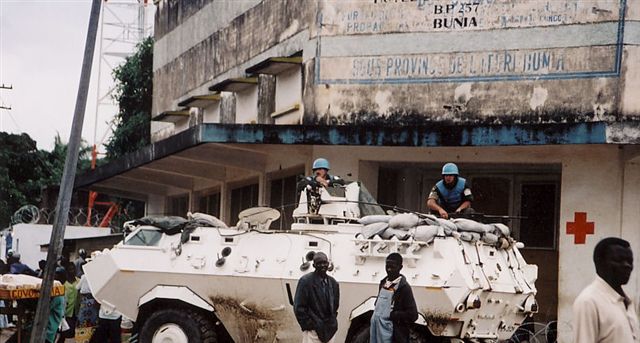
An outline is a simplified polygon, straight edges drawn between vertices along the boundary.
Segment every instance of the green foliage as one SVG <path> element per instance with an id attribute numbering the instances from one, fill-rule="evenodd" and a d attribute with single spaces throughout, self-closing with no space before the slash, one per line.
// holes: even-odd
<path id="1" fill-rule="evenodd" d="M 17 209 L 27 204 L 40 205 L 42 189 L 59 184 L 62 176 L 67 149 L 67 145 L 62 143 L 59 135 L 56 136 L 54 148 L 52 152 L 37 149 L 36 142 L 24 133 L 19 135 L 0 132 L 0 172 L 0 228 L 7 227 L 10 223 L 10 218 Z M 78 167 L 85 169 L 90 165 L 89 155 L 90 149 L 84 144 L 81 148 Z"/>
<path id="2" fill-rule="evenodd" d="M 106 146 L 108 159 L 113 159 L 138 149 L 150 143 L 150 124 L 152 100 L 153 54 L 153 37 L 148 37 L 138 45 L 135 53 L 126 59 L 124 63 L 115 69 L 113 74 L 116 81 L 116 85 L 113 98 L 119 103 L 119 111 L 117 115 L 112 137 Z"/>

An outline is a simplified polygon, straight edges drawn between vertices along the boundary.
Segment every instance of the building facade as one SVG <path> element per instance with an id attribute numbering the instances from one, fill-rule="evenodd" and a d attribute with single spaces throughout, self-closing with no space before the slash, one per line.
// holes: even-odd
<path id="1" fill-rule="evenodd" d="M 638 257 L 640 249 L 640 4 L 626 0 L 550 1 L 500 0 L 451 1 L 439 0 L 257 0 L 235 1 L 212 0 L 186 1 L 161 0 L 156 3 L 152 145 L 79 178 L 76 185 L 146 201 L 148 214 L 185 214 L 187 210 L 208 212 L 232 224 L 242 209 L 261 204 L 284 210 L 280 225 L 286 228 L 295 198 L 296 176 L 309 173 L 312 160 L 320 156 L 330 160 L 333 174 L 360 181 L 383 203 L 424 212 L 430 187 L 440 178 L 440 168 L 444 162 L 455 162 L 473 186 L 475 210 L 483 213 L 523 217 L 511 223 L 515 237 L 525 243 L 524 256 L 539 267 L 539 321 L 557 320 L 561 342 L 570 342 L 571 303 L 596 274 L 590 257 L 596 243 L 605 236 L 618 236 L 630 241 Z M 626 288 L 637 307 L 640 302 L 640 273 L 636 271 Z"/>

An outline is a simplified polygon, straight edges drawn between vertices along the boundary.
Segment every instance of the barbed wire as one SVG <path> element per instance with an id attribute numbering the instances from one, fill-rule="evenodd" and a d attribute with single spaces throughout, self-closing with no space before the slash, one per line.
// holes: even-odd
<path id="1" fill-rule="evenodd" d="M 12 217 L 13 224 L 26 223 L 49 224 L 53 224 L 55 219 L 56 209 L 46 208 L 38 208 L 33 205 L 26 205 L 17 210 Z M 69 209 L 66 225 L 75 226 L 84 226 L 87 224 L 88 208 L 73 207 Z M 111 220 L 110 227 L 116 231 L 120 231 L 122 222 L 126 221 L 136 219 L 128 215 L 126 211 L 122 211 Z M 105 217 L 106 213 L 95 210 L 91 211 L 90 226 L 97 227 Z"/>
<path id="2" fill-rule="evenodd" d="M 548 322 L 526 322 L 521 325 L 516 332 L 510 339 L 505 342 L 509 343 L 556 343 L 559 335 L 559 333 L 569 334 L 573 331 L 571 325 L 565 322 L 552 321 Z"/>

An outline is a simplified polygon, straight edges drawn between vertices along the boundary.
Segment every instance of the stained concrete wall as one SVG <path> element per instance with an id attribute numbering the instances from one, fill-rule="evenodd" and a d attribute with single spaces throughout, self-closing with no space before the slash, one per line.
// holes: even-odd
<path id="1" fill-rule="evenodd" d="M 293 68 L 275 76 L 276 78 L 275 111 L 277 112 L 289 108 L 294 105 L 302 106 L 302 73 L 300 68 Z M 301 124 L 303 109 L 301 109 L 289 112 L 275 118 L 275 124 Z"/>
<path id="2" fill-rule="evenodd" d="M 216 102 L 203 109 L 204 114 L 203 118 L 203 122 L 206 123 L 220 123 L 220 102 Z"/>
<path id="3" fill-rule="evenodd" d="M 314 97 L 306 100 L 313 103 L 315 109 L 304 114 L 306 123 L 325 122 L 328 116 L 335 123 L 360 122 L 397 122 L 464 121 L 500 123 L 509 122 L 547 122 L 617 120 L 625 116 L 638 116 L 640 112 L 630 93 L 638 80 L 637 45 L 637 9 L 629 10 L 631 18 L 627 17 L 625 9 L 640 6 L 636 3 L 621 1 L 482 1 L 473 4 L 445 1 L 369 1 L 323 2 L 318 33 L 322 40 L 316 57 Z"/>
<path id="4" fill-rule="evenodd" d="M 236 93 L 236 123 L 257 123 L 258 117 L 258 112 L 257 108 L 258 102 L 258 91 L 257 87 L 250 87 L 250 88 L 240 93 Z"/>
<path id="5" fill-rule="evenodd" d="M 259 0 L 239 1 L 226 0 L 213 2 L 203 6 L 201 10 L 183 19 L 180 25 L 169 25 L 156 34 L 156 46 L 154 50 L 154 88 L 152 113 L 156 114 L 174 107 L 191 93 L 208 93 L 207 88 L 226 74 L 230 77 L 244 76 L 244 69 L 266 58 L 274 56 L 287 56 L 303 49 L 301 41 L 289 41 L 294 35 L 306 29 L 313 21 L 316 11 L 316 3 L 309 1 L 287 0 Z M 158 9 L 155 21 L 158 28 L 158 22 L 164 22 L 179 14 L 167 7 Z M 274 49 L 270 55 L 261 55 L 270 49 Z M 163 6 L 175 1 L 162 1 Z M 254 58 L 258 59 L 247 65 L 243 65 Z"/>
<path id="6" fill-rule="evenodd" d="M 638 67 L 640 38 L 639 3 L 625 0 L 608 1 L 600 0 L 588 1 L 564 0 L 551 2 L 491 0 L 470 4 L 441 0 L 391 1 L 373 0 L 329 1 L 264 0 L 243 2 L 219 1 L 206 4 L 179 24 L 166 26 L 169 32 L 159 34 L 154 65 L 154 113 L 174 108 L 178 101 L 197 93 L 203 94 L 213 81 L 243 75 L 245 68 L 267 57 L 284 56 L 295 48 L 304 51 L 304 123 L 399 123 L 410 124 L 438 121 L 491 122 L 549 122 L 619 120 L 640 115 L 640 103 L 633 94 L 640 82 Z M 160 9 L 156 21 L 166 21 L 174 12 Z M 215 6 L 225 9 L 219 13 L 212 10 Z M 299 40 L 302 33 L 308 38 Z"/>

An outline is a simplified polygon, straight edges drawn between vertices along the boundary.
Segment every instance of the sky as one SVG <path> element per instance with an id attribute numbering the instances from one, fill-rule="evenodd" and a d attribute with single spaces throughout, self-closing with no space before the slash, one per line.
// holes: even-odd
<path id="1" fill-rule="evenodd" d="M 0 84 L 11 85 L 13 90 L 0 89 L 0 105 L 11 107 L 11 110 L 0 110 L 0 131 L 15 133 L 26 133 L 37 142 L 38 148 L 48 150 L 53 148 L 55 135 L 60 134 L 63 142 L 68 142 L 75 107 L 91 4 L 91 0 L 0 0 Z M 105 95 L 112 86 L 111 68 L 123 62 L 122 58 L 107 57 L 101 58 L 99 31 L 92 71 L 91 86 L 89 90 L 82 135 L 87 144 L 104 143 L 108 138 L 110 131 L 108 124 L 118 109 L 103 102 L 97 107 L 97 99 Z M 103 31 L 102 52 L 131 52 L 134 43 L 114 43 L 107 38 L 130 36 L 128 31 L 106 24 Z M 106 22 L 117 22 L 130 23 L 137 18 L 137 9 L 112 3 L 103 16 Z M 101 70 L 100 89 L 98 85 L 98 70 Z M 136 2 L 131 0 L 119 0 L 126 2 Z M 152 22 L 152 13 L 148 20 Z"/>

